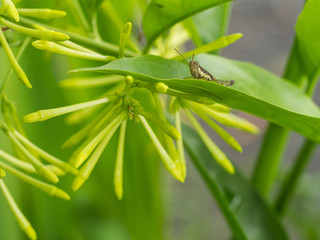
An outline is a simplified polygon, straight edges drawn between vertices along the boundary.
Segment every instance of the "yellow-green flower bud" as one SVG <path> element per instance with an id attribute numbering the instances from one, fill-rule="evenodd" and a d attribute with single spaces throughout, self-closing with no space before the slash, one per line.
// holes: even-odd
<path id="1" fill-rule="evenodd" d="M 2 0 L 2 4 L 5 9 L 6 7 L 6 12 L 8 16 L 12 19 L 17 22 L 19 22 L 19 15 L 17 10 L 14 4 L 11 0 Z"/>
<path id="2" fill-rule="evenodd" d="M 103 98 L 97 100 L 81 103 L 59 108 L 50 109 L 37 111 L 38 112 L 31 113 L 25 116 L 24 116 L 23 120 L 26 122 L 31 122 L 44 121 L 51 118 L 62 115 L 68 113 L 76 111 L 89 107 L 108 102 L 110 100 L 107 98 Z"/>
<path id="3" fill-rule="evenodd" d="M 163 131 L 175 140 L 179 140 L 181 139 L 181 135 L 179 131 L 169 123 L 165 121 L 164 121 L 157 116 L 143 110 L 138 110 L 138 113 L 143 116 L 150 120 L 154 123 Z"/>
<path id="4" fill-rule="evenodd" d="M 123 111 L 121 114 L 114 118 L 114 120 L 107 126 L 96 136 L 81 150 L 76 159 L 74 165 L 77 168 L 87 159 L 101 141 L 111 132 L 116 130 L 120 124 L 122 120 L 126 117 L 126 115 Z"/>
<path id="5" fill-rule="evenodd" d="M 125 77 L 125 80 L 128 85 L 132 85 L 134 82 L 134 78 L 131 76 L 129 75 Z"/>
<path id="6" fill-rule="evenodd" d="M 196 104 L 190 104 L 191 107 L 193 111 L 203 119 L 221 138 L 233 148 L 238 151 L 242 153 L 242 149 L 239 143 L 226 131 L 208 117 L 205 112 L 203 112 L 201 108 L 198 108 Z"/>
<path id="7" fill-rule="evenodd" d="M 29 81 L 25 73 L 19 64 L 11 50 L 1 29 L 0 32 L 0 41 L 2 46 L 12 67 L 12 68 L 16 75 L 27 88 L 32 88 L 32 86 Z"/>
<path id="8" fill-rule="evenodd" d="M 38 159 L 34 156 L 32 154 L 15 136 L 8 128 L 8 127 L 3 124 L 1 126 L 10 139 L 12 143 L 23 155 L 33 166 L 39 175 L 51 182 L 56 183 L 59 181 L 58 177 L 50 170 Z"/>
<path id="9" fill-rule="evenodd" d="M 25 173 L 20 171 L 1 161 L 0 162 L 0 167 L 11 173 L 22 180 L 28 183 L 46 193 L 52 196 L 58 197 L 67 200 L 71 199 L 70 198 L 70 196 L 65 192 L 54 185 L 43 182 L 26 174 Z"/>
<path id="10" fill-rule="evenodd" d="M 26 147 L 27 145 L 29 149 L 31 149 L 40 156 L 48 162 L 58 167 L 65 172 L 68 172 L 75 175 L 78 173 L 78 170 L 74 168 L 70 165 L 69 164 L 64 162 L 48 153 L 38 147 L 21 134 L 18 131 L 14 130 L 13 133 Z"/>
<path id="11" fill-rule="evenodd" d="M 184 182 L 184 177 L 182 176 L 180 168 L 176 164 L 169 155 L 165 149 L 164 149 L 159 140 L 144 117 L 140 115 L 139 117 L 148 134 L 155 146 L 160 156 L 163 163 L 167 169 L 172 175 L 174 177 L 178 180 L 182 182 Z"/>
<path id="12" fill-rule="evenodd" d="M 181 136 L 181 139 L 176 141 L 177 145 L 177 148 L 179 156 L 179 160 L 181 171 L 183 178 L 186 178 L 187 169 L 186 168 L 186 162 L 184 152 L 183 142 L 183 138 Z M 181 122 L 180 113 L 181 112 L 177 111 L 175 113 L 175 125 L 178 132 L 182 133 Z"/>
<path id="13" fill-rule="evenodd" d="M 115 192 L 119 200 L 121 200 L 123 195 L 123 156 L 124 150 L 125 134 L 127 121 L 125 120 L 124 120 L 121 125 L 120 129 L 119 142 L 118 146 L 116 162 L 114 176 L 114 182 Z"/>
<path id="14" fill-rule="evenodd" d="M 3 181 L 0 178 L 0 188 L 3 192 L 6 199 L 12 211 L 13 212 L 18 223 L 21 228 L 31 240 L 36 240 L 37 238 L 36 232 L 35 231 L 28 220 L 21 211 L 20 209 L 14 200 L 14 199 Z"/>
<path id="15" fill-rule="evenodd" d="M 95 87 L 106 86 L 123 82 L 124 78 L 123 76 L 111 75 L 105 75 L 103 76 L 94 77 L 80 78 L 72 78 L 64 79 L 59 82 L 59 86 L 65 88 L 79 89 L 84 88 L 90 88 Z"/>
<path id="16" fill-rule="evenodd" d="M 109 142 L 111 138 L 117 129 L 117 127 L 112 128 L 114 129 L 110 129 L 110 132 L 106 135 L 93 152 L 88 160 L 80 170 L 79 173 L 74 180 L 72 184 L 72 190 L 74 191 L 78 190 L 89 177 L 97 162 L 103 151 Z"/>
<path id="17" fill-rule="evenodd" d="M 35 38 L 44 39 L 52 41 L 64 41 L 69 39 L 69 35 L 68 37 L 66 34 L 58 32 L 51 30 L 41 30 L 33 29 L 21 26 L 13 23 L 1 17 L 0 18 L 0 24 L 2 24 L 16 31 L 21 33 Z"/>
<path id="18" fill-rule="evenodd" d="M 131 22 L 127 22 L 123 27 L 121 30 L 120 36 L 119 47 L 119 58 L 125 57 L 124 56 L 124 54 L 125 46 L 130 36 L 132 27 L 132 23 Z"/>
<path id="19" fill-rule="evenodd" d="M 184 108 L 185 111 L 188 116 L 189 119 L 202 140 L 211 154 L 214 158 L 225 170 L 231 174 L 234 174 L 235 170 L 232 164 L 224 152 L 218 148 L 215 144 L 206 133 L 201 126 L 197 121 L 190 111 L 186 108 Z"/>
<path id="20" fill-rule="evenodd" d="M 156 84 L 155 88 L 156 92 L 161 93 L 167 93 L 167 91 L 169 87 L 165 84 L 161 82 L 160 82 Z"/>
<path id="21" fill-rule="evenodd" d="M 35 9 L 25 8 L 27 9 L 22 8 L 18 8 L 17 10 L 20 15 L 25 16 L 37 18 L 42 19 L 46 19 L 44 20 L 50 19 L 62 17 L 66 16 L 66 12 L 57 10 L 49 9 Z"/>
<path id="22" fill-rule="evenodd" d="M 92 60 L 107 62 L 114 60 L 115 60 L 115 58 L 111 56 L 105 56 L 97 53 L 93 54 L 93 53 L 84 52 L 65 47 L 54 42 L 43 40 L 37 40 L 32 43 L 33 46 L 38 49 L 60 54 L 74 57 L 87 59 Z"/>
<path id="23" fill-rule="evenodd" d="M 14 157 L 7 153 L 1 150 L 0 151 L 0 157 L 16 167 L 17 167 L 23 170 L 23 171 L 31 174 L 36 173 L 36 171 L 34 167 L 31 164 L 19 159 Z"/>
<path id="24" fill-rule="evenodd" d="M 0 169 L 0 179 L 4 178 L 6 175 L 5 171 L 1 168 Z"/>
<path id="25" fill-rule="evenodd" d="M 258 134 L 259 132 L 259 128 L 252 123 L 243 118 L 240 117 L 231 113 L 222 112 L 216 111 L 214 109 L 206 107 L 206 106 L 198 104 L 197 107 L 202 110 L 214 119 L 222 124 L 226 125 L 227 126 L 232 127 L 254 134 Z"/>
<path id="26" fill-rule="evenodd" d="M 222 112 L 228 113 L 230 112 L 230 108 L 226 106 L 216 103 L 211 105 L 207 105 L 204 107 L 210 108 L 217 111 Z"/>

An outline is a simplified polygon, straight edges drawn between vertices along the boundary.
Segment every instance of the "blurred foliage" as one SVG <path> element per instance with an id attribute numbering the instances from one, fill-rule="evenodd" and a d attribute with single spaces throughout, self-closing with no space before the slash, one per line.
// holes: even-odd
<path id="1" fill-rule="evenodd" d="M 107 91 L 109 87 L 93 89 L 65 89 L 58 87 L 58 82 L 68 77 L 94 77 L 104 73 L 121 75 L 125 76 L 129 74 L 140 81 L 138 87 L 133 90 L 130 96 L 139 101 L 145 110 L 153 114 L 159 114 L 159 105 L 154 104 L 155 97 L 147 89 L 154 93 L 158 83 L 162 83 L 161 93 L 207 104 L 215 102 L 259 116 L 303 135 L 311 141 L 319 142 L 319 109 L 310 96 L 319 75 L 319 30 L 319 22 L 317 14 L 320 10 L 319 0 L 309 0 L 298 19 L 296 39 L 289 57 L 286 77 L 299 85 L 309 83 L 306 94 L 288 81 L 252 64 L 216 56 L 220 51 L 210 51 L 217 48 L 204 48 L 208 54 L 202 54 L 195 57 L 202 66 L 217 77 L 226 80 L 235 80 L 235 84 L 230 87 L 200 79 L 183 79 L 190 75 L 188 66 L 173 59 L 173 47 L 183 48 L 190 42 L 197 48 L 192 51 L 197 52 L 206 44 L 212 44 L 226 34 L 231 11 L 231 3 L 226 0 L 177 1 L 159 0 L 148 1 L 84 0 L 54 0 L 44 1 L 27 0 L 17 3 L 17 7 L 50 8 L 68 12 L 67 18 L 38 22 L 52 26 L 54 30 L 70 33 L 71 40 L 100 53 L 118 57 L 119 36 L 125 23 L 132 22 L 132 32 L 127 44 L 125 56 L 137 56 L 149 52 L 158 56 L 143 56 L 119 59 L 105 65 L 98 62 L 62 56 L 38 50 L 29 45 L 19 61 L 33 86 L 32 90 L 27 89 L 13 77 L 9 79 L 5 92 L 16 104 L 20 118 L 28 113 L 43 109 L 65 106 L 96 98 Z M 51 198 L 9 175 L 6 180 L 18 204 L 37 231 L 39 239 L 80 240 L 84 239 L 159 240 L 174 236 L 169 232 L 182 222 L 173 222 L 173 226 L 167 226 L 165 194 L 170 187 L 164 181 L 168 174 L 162 170 L 158 153 L 142 125 L 128 120 L 124 159 L 124 198 L 119 202 L 114 193 L 113 176 L 119 135 L 118 130 L 106 148 L 90 178 L 80 191 L 71 194 L 72 198 L 69 202 Z M 182 133 L 191 159 L 215 200 L 232 234 L 226 233 L 224 237 L 231 235 L 236 239 L 289 239 L 288 232 L 292 225 L 303 239 L 319 239 L 320 234 L 316 224 L 319 220 L 315 201 L 320 197 L 315 183 L 319 180 L 316 174 L 306 177 L 296 192 L 286 215 L 282 216 L 273 208 L 274 204 L 260 195 L 247 178 L 238 168 L 234 176 L 223 170 L 218 154 L 214 154 L 205 131 L 201 133 L 185 127 Z M 66 118 L 62 117 L 36 124 L 23 124 L 29 138 L 40 147 L 62 159 L 70 159 L 71 150 L 61 150 L 60 146 L 69 136 L 93 120 L 94 116 L 78 124 L 68 125 Z M 0 200 L 0 239 L 25 239 L 1 195 Z M 229 113 L 230 108 L 224 108 L 226 117 L 221 124 L 245 130 L 249 123 L 241 124 L 242 120 Z M 15 55 L 19 50 L 19 41 L 24 38 L 23 34 L 5 30 L 5 35 Z M 188 107 L 201 105 L 188 105 L 186 101 L 172 100 L 169 105 L 167 99 L 163 99 L 171 112 L 176 112 L 179 107 L 188 113 Z M 200 239 L 210 235 L 192 228 L 181 231 L 184 239 Z M 0 54 L 0 80 L 1 84 L 10 67 L 1 47 Z M 71 193 L 72 178 L 67 175 L 57 186 Z M 8 141 L 0 135 L 1 149 L 11 152 Z M 193 220 L 193 212 L 189 209 L 180 209 L 187 212 L 187 217 Z M 291 224 L 287 230 L 282 224 L 282 217 Z M 220 136 L 226 138 L 233 137 L 220 129 Z M 260 177 L 267 179 L 271 174 L 266 170 Z M 32 21 L 21 18 L 22 23 L 29 26 Z M 211 225 L 204 216 L 203 223 L 209 229 Z M 82 69 L 76 73 L 65 74 L 72 69 Z M 162 132 L 152 124 L 157 135 L 161 136 Z M 194 201 L 192 195 L 180 201 Z M 228 157 L 221 151 L 223 160 L 229 161 Z M 216 119 L 208 114 L 209 110 L 205 108 L 204 115 Z M 209 239 L 219 239 L 213 235 Z M 232 43 L 227 42 L 221 48 Z M 189 206 L 197 208 L 197 204 Z M 190 38 L 185 38 L 186 32 Z"/>

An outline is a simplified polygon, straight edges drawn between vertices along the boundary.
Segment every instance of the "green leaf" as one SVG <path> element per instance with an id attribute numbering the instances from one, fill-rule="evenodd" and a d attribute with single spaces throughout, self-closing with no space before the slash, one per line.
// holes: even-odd
<path id="1" fill-rule="evenodd" d="M 143 19 L 143 27 L 145 35 L 148 41 L 146 48 L 150 47 L 151 43 L 161 34 L 175 24 L 184 19 L 197 13 L 207 9 L 214 6 L 231 1 L 229 0 L 200 0 L 196 1 L 192 0 L 174 0 L 176 1 L 168 0 L 153 0 L 148 6 Z"/>
<path id="2" fill-rule="evenodd" d="M 229 208 L 234 214 L 246 236 L 249 239 L 270 240 L 268 239 L 279 240 L 286 240 L 288 238 L 275 212 L 271 209 L 250 184 L 248 180 L 244 178 L 238 170 L 233 176 L 229 174 L 213 160 L 210 154 L 194 130 L 184 126 L 183 131 L 184 141 L 187 149 L 192 161 L 205 181 L 210 191 L 213 193 L 214 191 L 213 187 L 218 184 L 222 189 L 228 201 Z M 219 198 L 215 200 L 219 203 Z"/>
<path id="3" fill-rule="evenodd" d="M 305 64 L 304 65 L 307 69 L 309 74 L 312 74 L 314 70 L 320 68 L 320 31 L 319 33 L 320 25 L 320 20 L 319 16 L 320 8 L 320 0 L 307 0 L 305 5 L 297 21 L 296 28 L 298 42 L 301 55 L 304 57 Z"/>
<path id="4" fill-rule="evenodd" d="M 320 112 L 318 106 L 297 87 L 293 84 L 280 78 L 269 72 L 259 67 L 249 63 L 227 59 L 222 57 L 206 54 L 196 55 L 196 60 L 206 69 L 219 79 L 230 80 L 234 80 L 235 84 L 231 87 L 227 87 L 208 81 L 197 79 L 182 79 L 190 75 L 188 65 L 175 61 L 152 55 L 133 58 L 126 58 L 117 60 L 101 67 L 76 70 L 74 71 L 92 71 L 105 72 L 122 75 L 132 75 L 134 78 L 149 82 L 163 82 L 173 89 L 191 94 L 204 96 L 224 105 L 250 113 L 261 117 L 283 126 L 294 130 L 317 142 L 320 142 Z"/>

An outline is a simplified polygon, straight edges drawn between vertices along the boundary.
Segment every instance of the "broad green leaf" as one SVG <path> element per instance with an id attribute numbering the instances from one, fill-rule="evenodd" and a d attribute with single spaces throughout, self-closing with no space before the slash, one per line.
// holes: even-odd
<path id="1" fill-rule="evenodd" d="M 151 83 L 163 82 L 173 89 L 210 98 L 227 106 L 247 112 L 261 117 L 283 126 L 294 130 L 317 142 L 320 142 L 320 112 L 318 106 L 297 87 L 291 83 L 282 79 L 267 71 L 259 67 L 249 63 L 232 60 L 212 55 L 203 54 L 196 56 L 196 60 L 206 69 L 218 78 L 228 80 L 235 80 L 235 84 L 231 87 L 227 87 L 208 81 L 196 79 L 182 79 L 191 75 L 187 64 L 152 55 L 133 58 L 126 58 L 117 60 L 101 67 L 76 70 L 74 71 L 93 71 L 124 75 L 131 75 L 135 78 Z"/>
<path id="2" fill-rule="evenodd" d="M 187 149 L 192 161 L 203 178 L 211 192 L 213 192 L 212 187 L 217 184 L 221 187 L 228 201 L 229 207 L 235 215 L 241 227 L 248 239 L 252 239 L 267 240 L 271 239 L 276 240 L 286 240 L 288 238 L 276 214 L 264 201 L 251 185 L 249 181 L 243 177 L 238 169 L 234 175 L 229 174 L 213 160 L 210 154 L 200 139 L 195 131 L 185 126 L 183 130 L 184 141 Z"/>
<path id="3" fill-rule="evenodd" d="M 297 37 L 299 45 L 300 52 L 303 57 L 305 62 L 304 67 L 308 69 L 308 74 L 313 74 L 313 72 L 320 67 L 320 20 L 319 16 L 320 8 L 320 0 L 307 0 L 305 5 L 297 21 L 296 27 Z"/>
<path id="4" fill-rule="evenodd" d="M 148 42 L 147 47 L 161 34 L 172 26 L 180 21 L 197 13 L 207 9 L 229 1 L 231 0 L 200 0 L 196 1 L 192 0 L 174 0 L 176 1 L 168 0 L 153 0 L 148 6 L 143 19 L 143 25 L 144 33 L 146 37 Z"/>

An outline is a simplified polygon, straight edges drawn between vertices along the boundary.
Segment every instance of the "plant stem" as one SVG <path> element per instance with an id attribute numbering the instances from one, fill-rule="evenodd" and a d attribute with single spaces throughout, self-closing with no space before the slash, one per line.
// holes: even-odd
<path id="1" fill-rule="evenodd" d="M 267 197 L 279 167 L 281 160 L 288 138 L 288 130 L 275 124 L 271 123 L 266 133 L 264 140 L 253 175 L 253 184 L 263 197 Z M 282 213 L 288 202 L 290 197 L 295 189 L 298 181 L 310 158 L 316 145 L 307 139 L 294 165 L 286 178 L 287 179 L 282 188 L 276 202 L 277 212 Z M 301 62 L 297 40 L 295 37 L 285 71 L 284 77 L 300 87 L 306 74 Z M 320 73 L 320 69 L 315 69 L 314 73 L 309 77 L 308 85 L 305 91 L 308 96 L 311 96 L 314 90 L 316 81 Z"/>
<path id="2" fill-rule="evenodd" d="M 276 201 L 275 208 L 280 214 L 283 214 L 285 211 L 289 201 L 295 190 L 297 186 L 298 180 L 299 180 L 309 161 L 310 160 L 316 146 L 316 143 L 313 142 L 309 140 L 306 140 L 294 164 L 294 165 L 286 177 L 286 178 Z"/>
<path id="3" fill-rule="evenodd" d="M 40 23 L 36 21 L 21 17 L 20 22 L 25 24 L 30 25 L 36 24 L 55 31 L 64 33 L 70 36 L 71 40 L 85 45 L 105 52 L 111 54 L 115 56 L 117 56 L 119 52 L 119 47 L 116 45 L 97 39 L 93 39 L 91 38 L 77 33 L 66 31 L 62 29 L 44 24 Z M 138 54 L 129 50 L 125 50 L 125 55 L 128 56 L 137 56 Z"/>
<path id="4" fill-rule="evenodd" d="M 289 130 L 275 124 L 271 123 L 268 128 L 266 132 L 264 140 L 258 158 L 253 175 L 252 182 L 253 186 L 259 191 L 262 196 L 267 197 L 272 184 L 275 178 L 282 155 L 287 142 Z"/>
<path id="5" fill-rule="evenodd" d="M 220 6 L 219 7 L 224 9 L 223 14 L 223 19 L 221 24 L 219 37 L 222 37 L 226 35 L 228 31 L 228 27 L 230 22 L 231 15 L 233 3 L 231 2 L 227 2 Z M 223 48 L 219 49 L 216 50 L 212 52 L 215 54 L 220 55 L 223 49 Z"/>
<path id="6" fill-rule="evenodd" d="M 296 189 L 298 182 L 307 166 L 317 145 L 316 143 L 306 139 L 302 148 L 291 169 L 287 175 L 281 188 L 277 198 L 275 202 L 275 208 L 278 213 L 284 214 L 290 199 L 293 195 L 293 194 Z M 307 96 L 312 96 L 315 88 L 315 84 L 317 80 L 320 73 L 320 69 L 315 71 L 313 76 L 309 79 L 309 83 L 306 89 Z"/>
<path id="7" fill-rule="evenodd" d="M 92 32 L 86 17 L 83 11 L 79 1 L 77 0 L 71 0 L 70 3 L 70 5 L 73 11 L 76 16 L 77 19 L 81 25 L 84 31 L 88 36 L 92 37 Z"/>
<path id="8" fill-rule="evenodd" d="M 234 236 L 237 240 L 246 240 L 247 238 L 240 225 L 234 214 L 229 207 L 229 204 L 221 188 L 216 181 L 213 176 L 208 174 L 208 172 L 200 162 L 197 158 L 198 157 L 194 156 L 192 152 L 187 145 L 186 147 L 191 158 L 196 167 L 206 183 L 209 187 L 208 188 L 211 192 L 213 195 L 219 206 L 219 208 L 222 212 Z"/>
<path id="9" fill-rule="evenodd" d="M 267 197 L 271 188 L 278 170 L 281 159 L 288 140 L 288 136 L 289 130 L 282 127 L 272 123 L 270 123 L 265 135 L 265 136 L 256 164 L 253 174 L 252 180 L 253 184 L 258 191 L 262 196 Z M 294 40 L 290 54 L 284 74 L 284 78 L 285 78 L 298 85 L 301 85 L 303 74 L 303 69 L 295 66 L 300 66 L 296 63 L 298 63 L 298 48 L 296 39 Z"/>
<path id="10" fill-rule="evenodd" d="M 99 8 L 103 11 L 106 16 L 110 19 L 119 31 L 120 32 L 125 23 L 120 16 L 114 7 L 111 1 L 103 1 Z M 128 42 L 128 46 L 136 52 L 141 52 L 138 42 L 137 42 L 131 35 Z"/>

